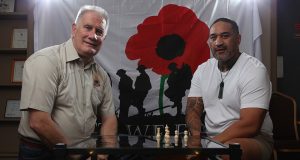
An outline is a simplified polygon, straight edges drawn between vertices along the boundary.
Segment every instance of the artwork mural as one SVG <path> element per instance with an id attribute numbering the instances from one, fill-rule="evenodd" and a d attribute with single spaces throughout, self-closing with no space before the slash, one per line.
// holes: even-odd
<path id="1" fill-rule="evenodd" d="M 184 124 L 183 104 L 182 100 L 186 95 L 186 91 L 190 88 L 192 76 L 198 65 L 205 61 L 209 58 L 209 48 L 207 42 L 209 29 L 206 24 L 199 19 L 193 11 L 185 7 L 173 4 L 169 4 L 160 9 L 158 14 L 146 18 L 142 23 L 137 26 L 137 33 L 131 36 L 127 42 L 125 51 L 126 57 L 130 60 L 138 60 L 137 69 L 140 73 L 135 82 L 133 87 L 133 82 L 123 69 L 119 69 L 117 73 L 120 77 L 119 86 L 120 93 L 119 120 L 121 127 L 118 131 L 125 132 L 131 132 L 128 125 L 140 127 L 138 130 L 145 134 L 151 134 L 155 129 L 154 125 L 169 125 L 174 128 L 175 126 L 171 124 Z M 144 69 L 148 69 L 160 76 L 161 80 L 157 92 L 158 96 L 153 96 L 157 102 L 157 105 L 150 108 L 143 108 L 143 102 L 152 86 L 149 77 Z M 130 105 L 134 106 L 138 109 L 138 114 L 132 116 L 128 116 L 128 112 Z M 170 107 L 175 109 L 176 114 L 165 113 L 164 109 Z M 165 103 L 164 98 L 168 99 L 170 103 Z M 180 131 L 185 128 L 179 128 Z M 144 127 L 148 125 L 148 129 Z M 160 113 L 155 115 L 155 112 Z"/>

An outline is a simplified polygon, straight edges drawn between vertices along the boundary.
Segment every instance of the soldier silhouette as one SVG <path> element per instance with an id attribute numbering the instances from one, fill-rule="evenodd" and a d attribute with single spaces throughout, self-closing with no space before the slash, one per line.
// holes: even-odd
<path id="1" fill-rule="evenodd" d="M 130 107 L 133 93 L 133 87 L 132 89 L 133 82 L 131 78 L 127 75 L 126 76 L 126 71 L 123 69 L 119 69 L 116 74 L 120 77 L 119 85 L 118 86 L 120 91 L 119 95 L 120 105 L 119 107 L 120 111 L 119 118 L 120 122 L 127 122 L 128 118 L 128 114 L 129 108 Z"/>
<path id="2" fill-rule="evenodd" d="M 170 63 L 168 67 L 171 72 L 169 75 L 167 82 L 168 86 L 169 86 L 168 89 L 166 89 L 164 93 L 170 100 L 170 101 L 174 102 L 173 106 L 171 107 L 173 108 L 177 107 L 177 114 L 175 115 L 179 116 L 182 115 L 182 99 L 185 95 L 185 91 L 190 88 L 192 76 L 192 72 L 189 65 L 185 64 L 183 64 L 181 68 L 177 68 L 177 64 L 175 63 Z"/>
<path id="3" fill-rule="evenodd" d="M 140 73 L 140 74 L 136 79 L 134 86 L 135 86 L 134 92 L 133 105 L 137 107 L 138 110 L 140 115 L 144 116 L 145 110 L 143 107 L 143 103 L 149 91 L 152 87 L 149 76 L 147 74 L 145 71 L 146 67 L 143 65 L 139 65 L 137 69 Z"/>

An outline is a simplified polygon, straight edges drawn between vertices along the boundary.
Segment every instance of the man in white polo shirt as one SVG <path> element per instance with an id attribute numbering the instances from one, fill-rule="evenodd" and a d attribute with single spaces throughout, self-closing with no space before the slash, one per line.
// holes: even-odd
<path id="1" fill-rule="evenodd" d="M 186 111 L 186 122 L 192 135 L 196 136 L 201 134 L 201 119 L 204 119 L 205 129 L 204 131 L 215 140 L 222 143 L 240 143 L 242 151 L 242 159 L 247 160 L 268 160 L 271 155 L 273 147 L 272 130 L 273 126 L 268 111 L 271 92 L 271 86 L 268 74 L 264 65 L 257 59 L 239 51 L 239 46 L 241 38 L 236 22 L 226 18 L 219 18 L 210 26 L 209 44 L 214 57 L 199 66 L 194 74 L 191 85 Z M 201 118 L 205 110 L 206 116 Z"/>

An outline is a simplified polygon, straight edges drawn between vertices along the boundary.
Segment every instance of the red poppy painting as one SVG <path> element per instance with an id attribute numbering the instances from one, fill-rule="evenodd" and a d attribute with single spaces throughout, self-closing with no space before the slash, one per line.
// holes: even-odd
<path id="1" fill-rule="evenodd" d="M 209 48 L 207 43 L 209 31 L 209 29 L 205 23 L 201 21 L 191 9 L 173 4 L 170 4 L 162 7 L 157 16 L 151 16 L 145 19 L 142 23 L 137 26 L 137 33 L 129 38 L 126 47 L 125 52 L 129 60 L 139 60 L 139 65 L 143 65 L 148 68 L 152 68 L 152 71 L 160 75 L 167 75 L 171 72 L 168 68 L 169 64 L 175 63 L 179 66 L 185 64 L 189 65 L 193 73 L 196 70 L 197 66 L 205 61 L 209 58 Z"/>
<path id="2" fill-rule="evenodd" d="M 177 114 L 180 115 L 182 106 L 181 100 L 185 93 L 185 90 L 190 87 L 190 80 L 198 65 L 206 61 L 210 55 L 210 51 L 207 42 L 209 33 L 209 29 L 205 23 L 201 21 L 191 9 L 173 4 L 169 4 L 161 8 L 157 16 L 151 16 L 146 18 L 142 23 L 137 26 L 137 33 L 130 37 L 126 45 L 125 52 L 128 59 L 133 60 L 138 60 L 138 65 L 142 65 L 147 68 L 151 68 L 153 72 L 154 72 L 161 76 L 159 95 L 159 100 L 158 104 L 160 109 L 160 114 L 163 114 L 163 95 L 165 94 L 174 104 L 178 109 Z M 183 93 L 179 95 L 174 94 L 179 92 L 176 89 L 179 85 L 182 86 L 181 93 Z M 167 78 L 169 87 L 165 92 L 164 85 Z M 187 77 L 185 80 L 179 77 Z M 174 77 L 172 81 L 171 77 Z"/>

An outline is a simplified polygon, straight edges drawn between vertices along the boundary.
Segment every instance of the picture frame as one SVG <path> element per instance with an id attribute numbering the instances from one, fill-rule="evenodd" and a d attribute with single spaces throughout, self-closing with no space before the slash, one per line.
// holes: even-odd
<path id="1" fill-rule="evenodd" d="M 20 100 L 15 99 L 11 99 L 6 101 L 5 113 L 4 118 L 19 118 L 21 117 L 20 104 Z"/>
<path id="2" fill-rule="evenodd" d="M 25 61 L 25 59 L 13 59 L 11 66 L 12 66 L 11 69 L 11 82 L 14 83 L 21 83 L 22 81 L 23 70 Z"/>
<path id="3" fill-rule="evenodd" d="M 21 28 L 19 29 L 15 28 L 17 29 L 13 29 L 12 34 L 12 42 L 11 47 L 14 48 L 27 48 L 27 34 L 28 32 L 26 28 Z"/>
<path id="4" fill-rule="evenodd" d="M 15 0 L 0 0 L 0 12 L 14 12 L 15 4 Z"/>

